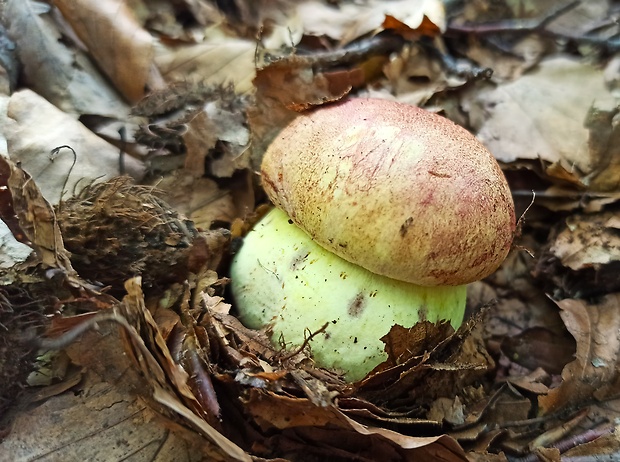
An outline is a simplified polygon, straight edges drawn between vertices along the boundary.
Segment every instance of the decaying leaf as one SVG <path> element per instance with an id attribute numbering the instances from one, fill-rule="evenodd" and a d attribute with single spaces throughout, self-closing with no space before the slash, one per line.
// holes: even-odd
<path id="1" fill-rule="evenodd" d="M 620 299 L 618 294 L 611 294 L 602 298 L 600 302 L 591 304 L 581 300 L 567 299 L 557 302 L 567 329 L 576 340 L 576 358 L 564 368 L 562 375 L 563 381 L 560 386 L 550 391 L 548 395 L 539 397 L 542 412 L 548 413 L 568 406 L 587 402 L 593 399 L 603 400 L 618 396 L 620 381 L 618 364 L 620 356 Z"/>
<path id="2" fill-rule="evenodd" d="M 228 37 L 224 38 L 218 37 L 212 40 L 193 45 L 181 45 L 174 47 L 161 47 L 157 48 L 154 60 L 163 77 L 169 82 L 187 81 L 200 82 L 206 85 L 233 85 L 236 92 L 241 94 L 249 92 L 252 88 L 252 80 L 255 75 L 255 59 L 256 45 L 255 41 Z"/>
<path id="3" fill-rule="evenodd" d="M 3 128 L 7 140 L 8 154 L 14 162 L 21 161 L 21 166 L 34 177 L 45 198 L 54 204 L 72 194 L 93 180 L 119 175 L 119 150 L 90 131 L 73 117 L 55 107 L 43 98 L 30 90 L 22 90 L 11 95 L 6 114 L 0 114 L 0 118 L 7 118 L 6 124 Z M 141 177 L 144 169 L 141 163 L 128 156 L 125 160 L 125 172 L 137 178 Z M 57 154 L 50 159 L 51 151 L 60 146 L 69 146 L 70 148 L 59 150 Z M 74 158 L 71 148 L 76 153 Z"/>
<path id="4" fill-rule="evenodd" d="M 372 32 L 376 33 L 383 28 L 389 28 L 400 29 L 404 32 L 416 32 L 422 34 L 434 35 L 441 31 L 445 30 L 446 23 L 444 7 L 441 2 L 434 0 L 427 0 L 413 2 L 403 1 L 371 1 L 361 5 L 348 4 L 344 3 L 336 6 L 312 1 L 302 3 L 299 7 L 300 14 L 304 22 L 304 30 L 310 34 L 328 36 L 342 43 L 346 43 Z"/>
<path id="5" fill-rule="evenodd" d="M 153 51 L 153 37 L 139 25 L 131 11 L 123 1 L 117 0 L 98 1 L 94 0 L 82 0 L 78 2 L 62 0 L 55 0 L 54 4 L 61 12 L 102 70 L 114 83 L 116 87 L 130 103 L 135 103 L 144 96 L 144 92 L 151 82 Z M 125 56 L 122 61 L 116 58 L 119 54 Z"/>
<path id="6" fill-rule="evenodd" d="M 448 323 L 441 323 L 437 325 L 427 322 L 418 323 L 410 329 L 404 329 L 396 325 L 384 339 L 389 358 L 385 363 L 380 365 L 361 381 L 355 395 L 390 410 L 393 402 L 403 406 L 408 403 L 411 409 L 415 409 L 440 397 L 455 396 L 465 385 L 474 381 L 477 376 L 484 373 L 493 365 L 493 361 L 482 344 L 476 318 L 472 319 L 453 334 L 449 334 L 451 328 Z"/>
<path id="7" fill-rule="evenodd" d="M 29 87 L 58 108 L 75 117 L 85 113 L 117 118 L 121 118 L 128 113 L 128 107 L 104 78 L 97 72 L 95 66 L 81 50 L 70 50 L 63 42 L 61 35 L 53 21 L 48 6 L 41 2 L 30 0 L 11 0 L 6 2 L 3 13 L 6 18 L 10 18 L 9 25 L 9 34 L 15 40 L 17 54 L 24 68 L 24 76 L 29 82 Z M 57 145 L 66 144 L 66 140 Z"/>
<path id="8" fill-rule="evenodd" d="M 477 93 L 468 99 L 471 121 L 482 140 L 499 160 L 508 163 L 520 159 L 537 159 L 549 164 L 560 163 L 566 171 L 575 172 L 583 183 L 594 190 L 608 190 L 616 188 L 606 174 L 598 180 L 596 179 L 608 165 L 616 165 L 615 145 L 608 145 L 607 139 L 614 128 L 608 108 L 613 102 L 613 97 L 605 87 L 603 77 L 595 68 L 567 58 L 559 57 L 541 62 L 536 70 L 511 83 L 506 84 Z M 593 130 L 603 130 L 607 133 L 602 139 Z M 593 119 L 589 113 L 598 114 L 606 121 Z"/>
<path id="9" fill-rule="evenodd" d="M 557 226 L 549 247 L 541 257 L 536 268 L 536 274 L 540 277 L 552 282 L 566 294 L 580 294 L 584 296 L 589 296 L 617 291 L 620 287 L 617 273 L 620 266 L 620 240 L 618 233 L 620 226 L 620 220 L 615 212 L 603 212 L 589 215 L 576 214 L 569 217 Z"/>
<path id="10" fill-rule="evenodd" d="M 565 228 L 559 233 L 550 249 L 551 253 L 560 260 L 563 265 L 575 271 L 581 270 L 589 267 L 606 265 L 612 262 L 620 260 L 620 237 L 618 233 L 620 229 L 620 217 L 612 211 L 599 214 L 591 215 L 573 215 L 567 219 Z"/>
<path id="11" fill-rule="evenodd" d="M 194 115 L 188 123 L 188 129 L 183 137 L 187 153 L 185 164 L 186 169 L 197 177 L 202 176 L 207 171 L 215 177 L 232 177 L 235 171 L 249 167 L 249 151 L 250 135 L 247 125 L 245 113 L 247 102 L 235 94 L 231 87 L 220 89 L 204 101 L 200 111 Z"/>
<path id="12" fill-rule="evenodd" d="M 0 184 L 6 185 L 3 194 L 4 199 L 10 200 L 12 207 L 3 207 L 1 218 L 9 227 L 17 239 L 33 248 L 41 262 L 50 268 L 55 268 L 63 270 L 70 275 L 74 273 L 70 260 L 70 253 L 65 249 L 55 213 L 51 205 L 44 197 L 31 176 L 20 167 L 7 159 L 0 157 Z"/>

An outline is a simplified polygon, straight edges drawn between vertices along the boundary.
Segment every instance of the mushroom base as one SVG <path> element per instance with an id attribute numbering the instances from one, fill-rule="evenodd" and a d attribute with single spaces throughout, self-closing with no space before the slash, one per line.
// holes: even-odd
<path id="1" fill-rule="evenodd" d="M 328 322 L 327 327 L 309 342 L 313 359 L 320 366 L 341 371 L 349 382 L 359 380 L 388 358 L 381 339 L 395 325 L 411 327 L 421 320 L 435 321 L 448 320 L 456 329 L 462 322 L 465 309 L 466 285 L 428 287 L 415 285 L 374 274 L 339 257 L 313 242 L 307 234 L 295 225 L 290 223 L 287 214 L 275 208 L 265 216 L 245 238 L 244 244 L 233 260 L 231 268 L 231 288 L 240 319 L 247 327 L 257 329 L 268 325 L 272 332 L 272 342 L 276 345 L 284 343 L 290 349 L 299 347 L 310 334 L 318 331 Z"/>

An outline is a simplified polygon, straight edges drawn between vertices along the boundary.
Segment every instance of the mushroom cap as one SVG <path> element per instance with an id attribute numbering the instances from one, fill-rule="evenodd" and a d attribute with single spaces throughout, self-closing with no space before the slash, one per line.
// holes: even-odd
<path id="1" fill-rule="evenodd" d="M 377 274 L 420 285 L 460 285 L 481 279 L 495 271 L 509 252 L 515 229 L 514 205 L 507 182 L 496 160 L 472 134 L 447 119 L 414 106 L 381 99 L 351 99 L 300 115 L 282 130 L 266 151 L 261 168 L 263 185 L 271 200 L 317 243 L 346 260 Z"/>

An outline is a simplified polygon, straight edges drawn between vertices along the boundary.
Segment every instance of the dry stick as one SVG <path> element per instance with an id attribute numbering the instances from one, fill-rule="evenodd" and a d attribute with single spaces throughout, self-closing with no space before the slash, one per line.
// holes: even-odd
<path id="1" fill-rule="evenodd" d="M 588 408 L 584 408 L 575 416 L 566 422 L 559 426 L 551 429 L 543 433 L 533 440 L 532 440 L 528 446 L 529 450 L 532 451 L 537 448 L 548 447 L 555 447 L 556 442 L 561 441 L 561 438 L 571 432 L 588 416 L 590 409 Z"/>
<path id="2" fill-rule="evenodd" d="M 615 427 L 612 425 L 589 430 L 579 434 L 560 441 L 549 447 L 553 448 L 557 448 L 561 455 L 570 449 L 571 449 L 580 445 L 591 442 L 603 436 L 613 433 Z M 592 455 L 582 459 L 581 457 L 567 458 L 562 457 L 562 461 L 565 462 L 571 461 L 573 462 L 589 460 L 613 460 L 616 461 L 620 460 L 617 455 L 610 455 L 613 457 L 608 459 L 603 458 L 608 455 L 597 455 L 595 459 Z M 541 460 L 536 453 L 531 453 L 526 456 L 517 458 L 513 457 L 508 457 L 509 462 L 538 462 Z"/>
<path id="3" fill-rule="evenodd" d="M 320 333 L 324 332 L 327 328 L 329 326 L 329 322 L 326 322 L 322 327 L 305 338 L 301 346 L 281 358 L 281 361 L 285 361 L 289 359 L 302 352 L 303 350 L 314 337 Z"/>
<path id="4" fill-rule="evenodd" d="M 66 347 L 72 343 L 83 334 L 92 329 L 98 331 L 99 323 L 106 322 L 116 322 L 129 331 L 133 328 L 122 315 L 118 313 L 116 308 L 112 308 L 111 312 L 107 312 L 99 313 L 91 318 L 79 324 L 59 337 L 53 338 L 47 338 L 37 337 L 34 332 L 27 333 L 21 340 L 25 343 L 29 343 L 41 349 L 52 350 L 58 350 Z"/>
<path id="5" fill-rule="evenodd" d="M 58 209 L 60 213 L 62 205 L 62 199 L 66 191 L 66 187 L 70 176 L 76 164 L 77 160 L 77 154 L 75 150 L 71 146 L 67 145 L 63 145 L 52 149 L 49 156 L 49 160 L 53 163 L 60 153 L 60 150 L 64 148 L 71 150 L 73 157 L 73 161 L 71 166 L 66 176 L 61 190 L 61 194 L 59 200 Z"/>
<path id="6" fill-rule="evenodd" d="M 538 32 L 542 34 L 556 39 L 573 40 L 573 41 L 598 46 L 604 46 L 610 52 L 615 52 L 620 50 L 620 39 L 616 38 L 603 38 L 587 36 L 576 36 L 549 31 L 544 27 L 549 23 L 576 6 L 582 2 L 578 1 L 574 1 L 560 8 L 541 19 L 514 19 L 502 20 L 479 24 L 461 25 L 450 24 L 447 28 L 446 36 L 450 37 L 459 34 L 490 35 L 500 33 L 525 33 Z"/>
<path id="7" fill-rule="evenodd" d="M 483 35 L 490 34 L 494 34 L 504 32 L 533 32 L 538 31 L 552 21 L 582 3 L 578 0 L 576 0 L 551 12 L 542 18 L 526 19 L 509 19 L 469 25 L 459 25 L 449 24 L 447 28 L 447 32 L 463 33 Z"/>
<path id="8" fill-rule="evenodd" d="M 351 64 L 363 61 L 372 56 L 381 55 L 388 55 L 393 52 L 399 51 L 405 44 L 405 39 L 395 33 L 384 33 L 368 38 L 366 38 L 337 49 L 325 51 L 315 51 L 305 54 L 301 52 L 286 56 L 265 56 L 271 60 L 267 63 L 276 62 L 282 62 L 292 67 L 313 67 L 319 69 L 327 69 L 336 66 L 341 66 L 345 64 Z"/>

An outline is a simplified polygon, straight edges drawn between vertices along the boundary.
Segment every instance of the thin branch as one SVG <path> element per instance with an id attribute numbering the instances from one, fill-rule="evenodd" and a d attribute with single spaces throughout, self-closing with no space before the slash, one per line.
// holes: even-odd
<path id="1" fill-rule="evenodd" d="M 302 352 L 308 345 L 311 340 L 317 335 L 325 331 L 329 325 L 329 322 L 326 322 L 321 328 L 307 336 L 301 346 L 281 358 L 281 361 L 285 361 L 289 359 Z"/>

